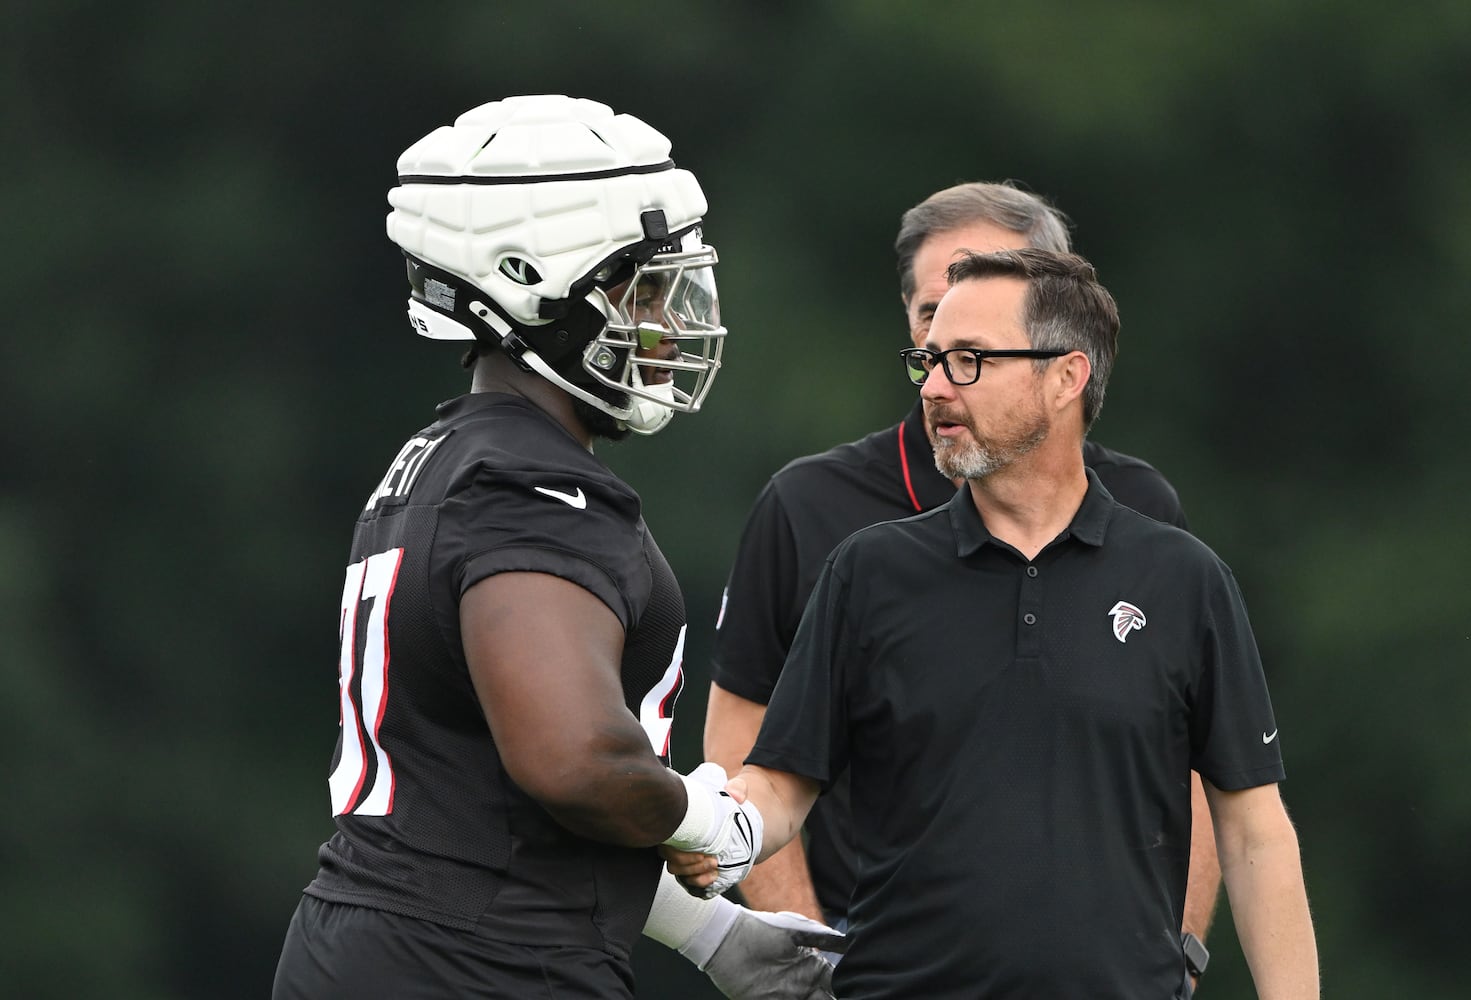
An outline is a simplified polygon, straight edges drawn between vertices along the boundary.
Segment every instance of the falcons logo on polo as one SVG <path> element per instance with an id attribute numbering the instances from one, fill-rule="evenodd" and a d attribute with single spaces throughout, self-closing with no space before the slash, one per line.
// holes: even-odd
<path id="1" fill-rule="evenodd" d="M 1146 617 L 1141 610 L 1129 603 L 1121 601 L 1115 604 L 1109 613 L 1113 620 L 1113 633 L 1120 642 L 1125 642 L 1131 631 L 1142 629 L 1146 623 Z"/>

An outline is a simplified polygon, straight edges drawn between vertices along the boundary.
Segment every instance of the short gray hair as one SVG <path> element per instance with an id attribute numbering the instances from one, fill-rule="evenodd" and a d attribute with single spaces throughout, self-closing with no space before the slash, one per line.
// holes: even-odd
<path id="1" fill-rule="evenodd" d="M 922 244 L 934 234 L 949 232 L 980 222 L 990 223 L 1024 236 L 1031 247 L 1062 253 L 1070 252 L 1069 219 L 1041 196 L 1019 189 L 1012 180 L 997 183 L 975 182 L 959 184 L 935 193 L 903 214 L 895 245 L 903 301 L 908 302 L 917 287 L 912 264 Z"/>
<path id="2" fill-rule="evenodd" d="M 1012 277 L 1028 283 L 1020 319 L 1033 349 L 1047 350 L 1081 351 L 1089 358 L 1091 373 L 1082 398 L 1084 431 L 1089 429 L 1100 413 L 1118 348 L 1119 317 L 1115 300 L 1099 282 L 1094 267 L 1085 259 L 1072 253 L 1057 253 L 1035 248 L 979 254 L 967 251 L 946 269 L 951 286 L 964 281 L 996 277 Z M 1048 360 L 1033 362 L 1038 371 L 1045 370 Z"/>

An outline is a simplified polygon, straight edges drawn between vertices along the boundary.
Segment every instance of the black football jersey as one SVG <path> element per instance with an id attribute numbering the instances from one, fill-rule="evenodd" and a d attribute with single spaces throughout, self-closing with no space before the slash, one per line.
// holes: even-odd
<path id="1" fill-rule="evenodd" d="M 625 701 L 667 763 L 672 707 L 681 687 L 685 610 L 676 579 L 643 522 L 638 495 L 546 414 L 520 397 L 481 392 L 441 405 L 436 422 L 407 441 L 370 497 L 356 525 L 340 610 L 340 730 L 329 782 L 337 832 L 319 851 L 320 871 L 306 892 L 324 899 L 373 907 L 516 943 L 598 947 L 626 956 L 643 927 L 661 864 L 654 849 L 631 849 L 586 840 L 566 830 L 511 781 L 502 764 L 470 678 L 459 628 L 458 600 L 468 588 L 491 574 L 518 570 L 554 574 L 587 588 L 617 614 L 626 631 L 622 673 Z"/>

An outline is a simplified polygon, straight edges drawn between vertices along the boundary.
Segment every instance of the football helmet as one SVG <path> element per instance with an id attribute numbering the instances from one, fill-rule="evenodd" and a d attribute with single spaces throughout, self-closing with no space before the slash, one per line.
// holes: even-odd
<path id="1" fill-rule="evenodd" d="M 477 340 L 497 346 L 519 364 L 640 433 L 653 433 L 667 424 L 674 412 L 696 412 L 708 393 L 720 365 L 724 341 L 713 271 L 718 255 L 704 242 L 700 225 L 708 204 L 695 177 L 672 163 L 669 140 L 641 120 L 592 101 L 553 95 L 511 97 L 472 109 L 411 145 L 398 160 L 398 185 L 389 192 L 388 235 L 407 257 L 410 286 L 409 319 L 417 333 L 436 340 Z"/>

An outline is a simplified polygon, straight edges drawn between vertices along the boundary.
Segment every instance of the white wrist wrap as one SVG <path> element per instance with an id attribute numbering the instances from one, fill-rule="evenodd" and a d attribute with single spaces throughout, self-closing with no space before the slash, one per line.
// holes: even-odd
<path id="1" fill-rule="evenodd" d="M 675 772 L 685 785 L 687 794 L 687 811 L 676 830 L 664 843 L 681 850 L 692 851 L 708 848 L 715 819 L 715 811 L 709 789 L 686 776 Z"/>
<path id="2" fill-rule="evenodd" d="M 706 900 L 690 895 L 667 870 L 663 868 L 655 898 L 643 931 L 644 935 L 679 952 L 701 969 L 707 964 L 737 918 L 739 910 L 736 904 L 722 897 Z"/>

